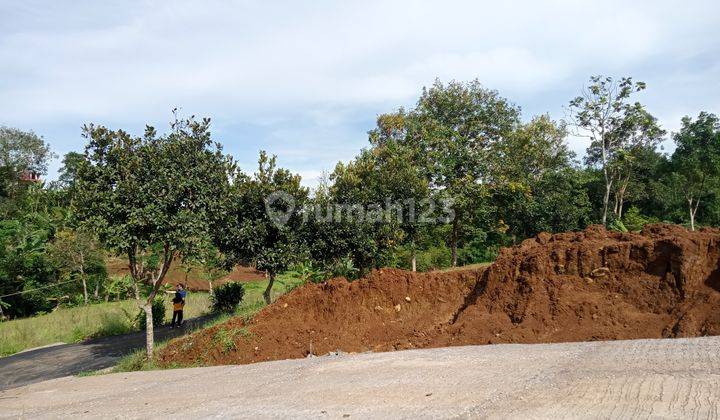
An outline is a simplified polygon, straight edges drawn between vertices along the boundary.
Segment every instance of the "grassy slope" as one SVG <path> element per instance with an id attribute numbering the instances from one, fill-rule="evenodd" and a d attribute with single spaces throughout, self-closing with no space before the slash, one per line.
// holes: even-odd
<path id="1" fill-rule="evenodd" d="M 262 294 L 267 285 L 266 281 L 244 283 L 245 289 L 245 295 L 242 302 L 233 314 L 223 314 L 207 322 L 203 325 L 197 328 L 197 330 L 208 328 L 214 325 L 224 322 L 233 317 L 239 316 L 247 319 L 253 316 L 262 309 L 265 305 Z M 113 372 L 120 372 L 157 369 L 154 365 L 145 360 L 145 349 L 141 349 L 123 358 L 113 370 Z M 295 278 L 288 275 L 279 275 L 274 285 L 272 292 L 272 299 L 274 300 L 281 295 L 288 292 L 302 283 L 300 279 Z M 162 348 L 167 343 L 163 342 L 161 343 L 156 343 L 156 351 Z"/>
<path id="2" fill-rule="evenodd" d="M 97 337 L 122 334 L 134 331 L 132 321 L 139 311 L 135 300 L 94 304 L 84 307 L 62 308 L 48 314 L 30 318 L 9 321 L 0 323 L 0 356 L 6 356 L 27 349 L 60 342 L 78 342 L 90 337 Z M 246 292 L 243 304 L 240 309 L 241 314 L 251 314 L 262 308 L 262 293 L 267 285 L 266 281 L 244 283 Z M 186 319 L 193 318 L 208 312 L 210 305 L 208 293 L 189 293 L 184 315 Z M 295 279 L 280 275 L 273 289 L 273 296 L 281 295 L 299 282 Z M 171 296 L 166 294 L 166 321 L 171 320 L 172 312 L 170 302 Z"/>
<path id="3" fill-rule="evenodd" d="M 30 318 L 8 321 L 0 323 L 0 356 L 5 356 L 27 349 L 60 342 L 78 342 L 90 337 L 97 337 L 127 333 L 137 329 L 133 326 L 134 317 L 139 313 L 138 305 L 133 299 L 124 301 L 93 304 L 86 306 L 67 308 L 61 308 L 51 313 Z M 209 298 L 207 293 L 190 293 L 188 297 L 185 313 L 185 318 L 192 318 L 207 312 L 209 305 Z M 169 294 L 165 299 L 167 303 L 166 321 L 170 319 L 172 314 Z"/>

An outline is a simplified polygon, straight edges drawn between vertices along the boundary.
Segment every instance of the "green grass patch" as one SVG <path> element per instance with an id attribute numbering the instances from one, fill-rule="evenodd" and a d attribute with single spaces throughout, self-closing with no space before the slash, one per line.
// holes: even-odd
<path id="1" fill-rule="evenodd" d="M 267 281 L 244 283 L 245 289 L 244 299 L 233 314 L 221 314 L 206 321 L 189 334 L 194 334 L 206 329 L 223 323 L 234 317 L 241 317 L 246 323 L 265 306 L 262 294 L 267 286 Z M 147 361 L 144 349 L 140 349 L 122 358 L 112 371 L 113 373 L 146 370 L 161 369 L 156 364 Z M 239 335 L 248 339 L 253 336 L 246 327 L 244 327 L 231 331 L 221 327 L 212 339 L 221 345 L 226 352 L 231 350 L 235 347 L 234 336 Z M 276 280 L 271 295 L 274 299 L 292 290 L 302 284 L 302 280 L 289 275 L 280 275 Z M 186 365 L 171 364 L 163 368 L 167 369 L 200 366 L 200 364 L 190 366 Z M 168 343 L 156 343 L 155 352 L 159 351 Z"/>
<path id="2" fill-rule="evenodd" d="M 60 342 L 67 343 L 79 342 L 91 338 L 123 334 L 138 330 L 138 326 L 133 323 L 140 310 L 135 300 L 124 301 L 101 303 L 69 308 L 60 308 L 48 314 L 22 319 L 0 322 L 0 356 L 6 356 L 26 349 L 44 346 Z M 207 313 L 210 304 L 208 293 L 188 293 L 185 309 L 185 318 L 193 318 Z M 166 295 L 166 320 L 170 320 L 172 316 L 171 295 Z"/>

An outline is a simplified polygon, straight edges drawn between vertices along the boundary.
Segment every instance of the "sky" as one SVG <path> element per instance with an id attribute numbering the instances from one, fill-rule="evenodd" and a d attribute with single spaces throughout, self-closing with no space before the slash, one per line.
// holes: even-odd
<path id="1" fill-rule="evenodd" d="M 716 1 L 432 1 L 116 1 L 0 1 L 0 124 L 33 131 L 44 137 L 58 156 L 84 148 L 81 127 L 90 122 L 140 135 L 147 123 L 165 132 L 176 106 L 184 116 L 211 117 L 213 135 L 247 172 L 255 170 L 259 149 L 278 155 L 278 163 L 302 175 L 304 185 L 313 186 L 324 171 L 331 171 L 337 162 L 351 160 L 367 143 L 367 131 L 373 128 L 377 114 L 414 106 L 423 87 L 441 81 L 479 79 L 485 87 L 494 89 L 522 108 L 524 121 L 544 112 L 557 120 L 565 117 L 564 108 L 592 75 L 629 76 L 647 83 L 648 89 L 636 96 L 668 131 L 677 130 L 684 115 L 696 116 L 702 110 L 720 114 L 720 3 Z M 587 146 L 586 138 L 570 137 L 569 146 L 581 156 Z M 60 159 L 50 163 L 48 179 L 56 178 Z"/>

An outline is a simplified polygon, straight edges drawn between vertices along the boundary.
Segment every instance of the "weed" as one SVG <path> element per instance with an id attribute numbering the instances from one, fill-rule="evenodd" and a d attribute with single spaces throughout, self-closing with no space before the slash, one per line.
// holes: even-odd
<path id="1" fill-rule="evenodd" d="M 236 344 L 234 338 L 238 331 L 234 330 L 228 331 L 224 326 L 218 329 L 213 338 L 213 342 L 218 345 L 222 348 L 223 353 L 227 353 L 232 350 L 236 350 Z"/>

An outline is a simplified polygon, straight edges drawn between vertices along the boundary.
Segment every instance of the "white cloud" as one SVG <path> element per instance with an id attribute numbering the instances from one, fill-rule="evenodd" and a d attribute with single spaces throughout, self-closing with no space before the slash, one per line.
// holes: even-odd
<path id="1" fill-rule="evenodd" d="M 294 153 L 284 158 L 293 169 L 310 172 L 331 167 L 333 162 L 353 155 L 365 142 L 365 135 L 377 113 L 414 103 L 421 88 L 435 78 L 465 80 L 477 78 L 532 112 L 549 112 L 561 118 L 560 109 L 592 73 L 632 75 L 649 82 L 648 106 L 663 119 L 704 109 L 717 112 L 718 82 L 718 22 L 720 3 L 710 1 L 676 2 L 569 1 L 492 3 L 468 1 L 446 2 L 417 1 L 297 2 L 226 1 L 189 1 L 169 2 L 152 1 L 55 3 L 51 2 L 11 2 L 0 4 L 0 112 L 2 123 L 36 129 L 59 126 L 78 127 L 89 120 L 140 128 L 145 122 L 164 124 L 172 107 L 181 106 L 185 112 L 212 116 L 230 151 L 243 153 L 271 146 L 288 151 L 284 144 L 291 143 Z M 45 136 L 60 143 L 59 150 L 79 149 L 80 137 L 70 139 L 49 130 Z M 252 125 L 252 132 L 236 128 Z"/>

